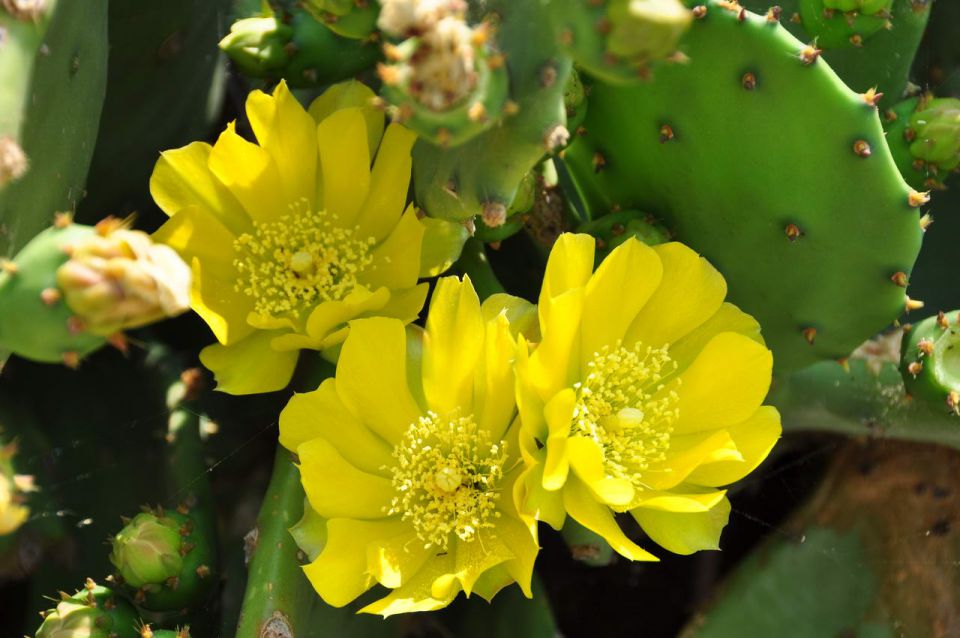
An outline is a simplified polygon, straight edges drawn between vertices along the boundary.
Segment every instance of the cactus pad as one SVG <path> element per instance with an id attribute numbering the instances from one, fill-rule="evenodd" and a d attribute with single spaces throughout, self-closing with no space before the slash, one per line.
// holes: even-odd
<path id="1" fill-rule="evenodd" d="M 917 208 L 927 200 L 904 183 L 887 149 L 878 114 L 870 98 L 850 91 L 820 58 L 816 49 L 793 38 L 772 18 L 755 15 L 730 2 L 710 2 L 701 8 L 685 42 L 691 63 L 663 68 L 648 85 L 632 87 L 593 86 L 584 135 L 566 151 L 567 162 L 594 208 L 637 208 L 659 215 L 682 241 L 702 252 L 726 275 L 732 300 L 759 319 L 780 370 L 802 367 L 819 359 L 842 357 L 901 314 L 906 300 L 904 292 L 922 237 Z"/>

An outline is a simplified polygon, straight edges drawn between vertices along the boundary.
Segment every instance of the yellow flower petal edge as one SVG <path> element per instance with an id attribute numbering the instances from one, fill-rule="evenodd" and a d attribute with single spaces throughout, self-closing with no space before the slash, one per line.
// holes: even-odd
<path id="1" fill-rule="evenodd" d="M 383 616 L 445 607 L 462 592 L 492 598 L 501 587 L 514 583 L 530 598 L 533 565 L 539 549 L 535 518 L 519 513 L 514 501 L 515 485 L 524 469 L 515 396 L 514 360 L 520 331 L 529 331 L 536 311 L 528 302 L 500 293 L 481 304 L 469 278 L 444 277 L 437 281 L 424 330 L 387 317 L 353 319 L 338 360 L 336 374 L 314 391 L 295 395 L 280 415 L 280 443 L 297 453 L 311 521 L 297 527 L 297 542 L 314 558 L 303 570 L 318 593 L 329 604 L 342 607 L 378 584 L 386 594 L 361 610 Z"/>
<path id="2" fill-rule="evenodd" d="M 595 242 L 588 235 L 564 234 L 559 238 L 549 258 L 539 301 L 539 343 L 519 339 L 516 363 L 516 395 L 522 423 L 520 437 L 525 468 L 515 485 L 515 498 L 521 511 L 559 529 L 568 515 L 605 538 L 612 548 L 631 560 L 657 560 L 625 535 L 616 516 L 629 513 L 654 543 L 681 555 L 717 547 L 731 508 L 721 487 L 742 478 L 763 462 L 782 432 L 777 409 L 762 405 L 771 383 L 772 353 L 764 346 L 756 321 L 725 300 L 727 286 L 721 274 L 690 248 L 677 242 L 650 247 L 632 238 L 618 247 L 593 271 Z"/>
<path id="3" fill-rule="evenodd" d="M 290 380 L 298 351 L 307 348 L 334 354 L 348 333 L 349 322 L 357 317 L 387 316 L 412 322 L 422 305 L 425 290 L 417 284 L 420 275 L 436 275 L 454 261 L 462 244 L 422 222 L 407 204 L 414 134 L 395 123 L 384 127 L 384 115 L 373 107 L 374 92 L 357 81 L 332 86 L 305 110 L 282 81 L 271 94 L 255 91 L 248 96 L 247 111 L 257 142 L 242 139 L 232 122 L 213 146 L 198 142 L 162 154 L 150 179 L 151 194 L 170 219 L 154 236 L 177 250 L 197 272 L 191 297 L 194 310 L 207 322 L 219 343 L 209 349 L 202 361 L 217 375 L 218 389 L 233 394 L 251 394 L 284 388 Z"/>

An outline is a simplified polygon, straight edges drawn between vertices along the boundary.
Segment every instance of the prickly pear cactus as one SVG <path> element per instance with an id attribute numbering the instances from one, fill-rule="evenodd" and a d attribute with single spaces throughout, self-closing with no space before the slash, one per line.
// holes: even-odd
<path id="1" fill-rule="evenodd" d="M 960 14 L 951 0 L 640 0 L 198 0 L 0 0 L 0 570 L 3 634 L 49 638 L 582 637 L 643 635 L 691 638 L 960 636 L 956 528 L 960 473 L 960 295 L 955 283 L 960 171 Z"/>
<path id="2" fill-rule="evenodd" d="M 564 156 L 598 215 L 612 208 L 638 208 L 661 216 L 679 240 L 692 244 L 728 275 L 731 296 L 759 318 L 780 370 L 795 369 L 824 358 L 841 358 L 902 313 L 906 302 L 905 289 L 922 237 L 919 211 L 928 197 L 906 185 L 889 153 L 873 97 L 849 90 L 820 58 L 818 49 L 794 39 L 772 17 L 755 15 L 722 2 L 703 4 L 685 42 L 690 63 L 663 68 L 646 86 L 630 87 L 593 86 L 584 133 Z M 851 250 L 847 242 L 854 234 L 872 248 L 863 252 Z M 776 269 L 758 268 L 757 264 L 779 264 Z M 851 212 L 869 210 L 869 219 Z M 812 139 L 810 130 L 824 131 Z"/>

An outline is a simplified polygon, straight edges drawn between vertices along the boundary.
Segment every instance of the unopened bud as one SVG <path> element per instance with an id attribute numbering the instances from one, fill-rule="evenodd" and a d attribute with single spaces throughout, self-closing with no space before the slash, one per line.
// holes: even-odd
<path id="1" fill-rule="evenodd" d="M 142 512 L 132 519 L 114 538 L 110 561 L 117 568 L 125 583 L 133 587 L 163 583 L 168 579 L 180 574 L 183 565 L 183 559 L 180 552 L 182 541 L 178 521 L 169 517 L 161 517 L 149 512 Z"/>

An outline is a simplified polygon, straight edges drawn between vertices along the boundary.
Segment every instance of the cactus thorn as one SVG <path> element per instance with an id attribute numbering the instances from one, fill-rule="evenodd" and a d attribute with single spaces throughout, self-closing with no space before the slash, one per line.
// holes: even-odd
<path id="1" fill-rule="evenodd" d="M 552 153 L 563 147 L 569 142 L 570 134 L 567 128 L 561 124 L 556 124 L 548 129 L 543 139 L 544 146 L 548 153 Z"/>
<path id="2" fill-rule="evenodd" d="M 0 259 L 0 269 L 1 269 L 8 274 L 12 275 L 17 273 L 19 269 L 16 263 L 8 259 Z"/>
<path id="3" fill-rule="evenodd" d="M 918 310 L 924 307 L 925 303 L 921 300 L 915 300 L 907 296 L 905 302 L 905 312 L 909 312 L 913 310 Z"/>
<path id="4" fill-rule="evenodd" d="M 946 404 L 954 414 L 960 416 L 960 393 L 954 390 L 949 392 L 946 399 Z"/>
<path id="5" fill-rule="evenodd" d="M 62 354 L 62 359 L 63 363 L 66 367 L 74 370 L 78 368 L 80 360 L 79 356 L 76 352 L 72 351 L 67 351 Z"/>
<path id="6" fill-rule="evenodd" d="M 791 15 L 790 22 L 794 24 L 800 24 L 802 23 L 802 19 L 799 13 L 797 12 L 796 12 Z"/>
<path id="7" fill-rule="evenodd" d="M 507 210 L 504 203 L 493 201 L 483 203 L 481 214 L 482 221 L 488 226 L 492 228 L 500 227 L 505 224 L 507 217 Z"/>
<path id="8" fill-rule="evenodd" d="M 812 327 L 807 327 L 802 330 L 802 334 L 804 338 L 810 345 L 814 344 L 817 333 L 817 328 L 810 326 Z"/>
<path id="9" fill-rule="evenodd" d="M 595 173 L 598 173 L 604 169 L 606 165 L 606 160 L 604 156 L 598 151 L 593 154 L 592 161 L 593 169 Z"/>
<path id="10" fill-rule="evenodd" d="M 176 591 L 180 585 L 180 580 L 178 576 L 173 576 L 165 580 L 165 586 L 172 590 Z"/>
<path id="11" fill-rule="evenodd" d="M 697 19 L 701 19 L 705 17 L 707 13 L 707 7 L 704 5 L 698 5 L 692 8 L 692 15 Z"/>
<path id="12" fill-rule="evenodd" d="M 929 202 L 930 198 L 929 192 L 922 192 L 911 190 L 908 196 L 908 203 L 910 207 L 917 208 Z"/>
<path id="13" fill-rule="evenodd" d="M 850 44 L 855 47 L 860 48 L 863 46 L 863 37 L 859 34 L 852 34 L 849 39 Z"/>
<path id="14" fill-rule="evenodd" d="M 28 159 L 22 148 L 15 140 L 10 137 L 5 136 L 0 139 L 0 186 L 20 178 L 27 172 L 29 165 Z"/>
<path id="15" fill-rule="evenodd" d="M 937 317 L 937 324 L 941 329 L 946 330 L 949 326 L 948 321 L 944 312 L 939 310 Z"/>
<path id="16" fill-rule="evenodd" d="M 845 372 L 850 372 L 849 359 L 848 357 L 842 357 L 837 359 L 837 363 L 843 368 Z"/>
<path id="17" fill-rule="evenodd" d="M 756 88 L 757 81 L 756 76 L 753 72 L 748 72 L 743 75 L 741 79 L 741 83 L 744 89 L 751 91 Z"/>
<path id="18" fill-rule="evenodd" d="M 451 140 L 451 135 L 448 129 L 444 128 L 437 129 L 436 138 L 437 142 L 440 146 L 445 148 L 448 147 Z"/>
<path id="19" fill-rule="evenodd" d="M 898 116 L 896 112 L 892 109 L 887 109 L 884 113 L 884 117 L 885 121 L 889 123 L 897 120 Z"/>
<path id="20" fill-rule="evenodd" d="M 814 64 L 819 58 L 822 50 L 811 44 L 805 47 L 800 51 L 799 56 L 800 59 L 803 64 L 808 66 Z"/>
<path id="21" fill-rule="evenodd" d="M 908 284 L 908 278 L 906 274 L 902 271 L 898 271 L 891 275 L 890 280 L 897 286 L 905 288 Z"/>
<path id="22" fill-rule="evenodd" d="M 872 155 L 872 151 L 870 145 L 867 141 L 861 139 L 854 142 L 853 146 L 853 150 L 856 155 L 862 158 L 867 158 Z"/>
<path id="23" fill-rule="evenodd" d="M 922 362 L 918 361 L 914 361 L 909 364 L 907 368 L 908 372 L 915 378 L 922 372 L 923 368 Z"/>
<path id="24" fill-rule="evenodd" d="M 211 573 L 211 569 L 206 565 L 202 564 L 196 568 L 196 572 L 199 578 L 207 578 Z"/>
<path id="25" fill-rule="evenodd" d="M 494 70 L 499 69 L 503 67 L 505 63 L 505 56 L 501 53 L 497 53 L 490 55 L 487 59 L 487 64 L 490 69 Z"/>
<path id="26" fill-rule="evenodd" d="M 86 327 L 84 321 L 79 317 L 75 315 L 71 315 L 67 320 L 67 328 L 70 334 L 75 335 L 82 333 Z"/>
<path id="27" fill-rule="evenodd" d="M 911 142 L 915 141 L 916 137 L 916 133 L 913 129 L 908 127 L 904 130 L 903 137 L 907 142 Z"/>
<path id="28" fill-rule="evenodd" d="M 662 124 L 659 130 L 659 139 L 661 143 L 665 143 L 671 141 L 675 138 L 675 134 L 673 128 L 668 124 Z"/>
<path id="29" fill-rule="evenodd" d="M 512 100 L 508 100 L 504 103 L 503 110 L 503 115 L 508 117 L 515 115 L 519 112 L 520 108 L 518 103 Z"/>
<path id="30" fill-rule="evenodd" d="M 486 108 L 483 103 L 478 101 L 471 105 L 468 111 L 468 116 L 471 121 L 476 122 L 484 122 L 487 118 Z"/>
<path id="31" fill-rule="evenodd" d="M 49 287 L 42 290 L 40 295 L 43 303 L 48 306 L 56 304 L 62 298 L 62 294 L 59 289 L 53 287 Z"/>
<path id="32" fill-rule="evenodd" d="M 785 228 L 784 232 L 790 241 L 793 242 L 800 238 L 803 234 L 800 228 L 794 223 L 789 223 Z"/>
<path id="33" fill-rule="evenodd" d="M 779 23 L 782 12 L 781 6 L 775 5 L 768 9 L 765 17 L 768 22 L 773 23 Z"/>
<path id="34" fill-rule="evenodd" d="M 934 343 L 931 339 L 923 338 L 918 341 L 917 346 L 922 356 L 923 355 L 929 356 L 933 354 L 934 350 Z"/>
<path id="35" fill-rule="evenodd" d="M 932 224 L 934 220 L 932 216 L 928 212 L 920 217 L 919 223 L 922 231 L 926 231 L 928 227 Z"/>
<path id="36" fill-rule="evenodd" d="M 553 86 L 556 82 L 558 74 L 556 66 L 552 62 L 542 67 L 539 75 L 540 85 L 545 88 Z"/>

